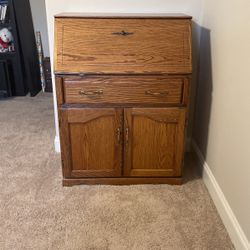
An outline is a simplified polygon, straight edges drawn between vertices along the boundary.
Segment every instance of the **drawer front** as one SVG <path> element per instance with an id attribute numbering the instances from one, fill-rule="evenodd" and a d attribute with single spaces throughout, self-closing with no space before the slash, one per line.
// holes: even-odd
<path id="1" fill-rule="evenodd" d="M 192 68 L 191 59 L 191 21 L 188 19 L 118 19 L 56 18 L 56 32 L 55 71 L 58 73 L 70 72 L 71 73 L 81 72 L 86 73 L 179 73 L 191 73 Z"/>
<path id="2" fill-rule="evenodd" d="M 148 76 L 144 77 L 128 76 L 105 76 L 101 77 L 95 76 L 88 76 L 84 78 L 66 78 L 64 81 L 64 88 L 65 102 L 69 104 L 77 103 L 94 104 L 100 103 L 115 104 L 141 104 L 139 103 L 148 104 L 184 104 L 183 92 L 187 88 L 183 85 L 187 84 L 185 78 L 170 78 L 159 76 Z"/>

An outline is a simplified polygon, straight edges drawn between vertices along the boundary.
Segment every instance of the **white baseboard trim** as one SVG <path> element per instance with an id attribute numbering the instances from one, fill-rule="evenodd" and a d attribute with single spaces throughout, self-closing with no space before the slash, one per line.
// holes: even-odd
<path id="1" fill-rule="evenodd" d="M 194 140 L 192 140 L 192 145 L 193 149 L 196 153 L 200 161 L 203 171 L 202 178 L 207 188 L 214 203 L 223 222 L 234 245 L 237 250 L 250 250 L 250 244 L 238 221 L 231 208 L 213 174 L 209 166 L 205 160 L 198 146 Z"/>
<path id="2" fill-rule="evenodd" d="M 58 153 L 60 153 L 61 149 L 60 151 L 60 141 L 59 136 L 55 136 L 54 143 L 55 152 Z"/>

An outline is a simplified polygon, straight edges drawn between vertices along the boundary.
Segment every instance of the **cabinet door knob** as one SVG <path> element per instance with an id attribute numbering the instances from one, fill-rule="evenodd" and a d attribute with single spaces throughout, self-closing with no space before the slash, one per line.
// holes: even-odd
<path id="1" fill-rule="evenodd" d="M 79 93 L 81 95 L 90 96 L 94 96 L 103 95 L 103 90 L 88 91 L 80 90 Z"/>
<path id="2" fill-rule="evenodd" d="M 167 91 L 157 92 L 153 92 L 149 90 L 147 90 L 146 92 L 145 90 L 145 95 L 158 96 L 166 96 L 170 93 Z"/>
<path id="3" fill-rule="evenodd" d="M 117 139 L 119 145 L 121 142 L 121 130 L 119 127 L 117 130 Z"/>

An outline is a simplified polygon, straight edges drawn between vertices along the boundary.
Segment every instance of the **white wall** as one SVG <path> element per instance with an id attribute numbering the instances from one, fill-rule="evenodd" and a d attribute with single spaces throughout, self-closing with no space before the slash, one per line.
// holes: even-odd
<path id="1" fill-rule="evenodd" d="M 127 0 L 111 0 L 107 1 L 99 0 L 73 0 L 69 1 L 63 0 L 46 0 L 47 20 L 48 26 L 49 40 L 51 60 L 53 63 L 54 37 L 54 15 L 63 12 L 99 12 L 132 13 L 154 12 L 159 13 L 169 12 L 182 13 L 188 14 L 193 16 L 194 22 L 199 23 L 201 11 L 201 7 L 203 0 L 192 0 L 188 1 L 184 0 L 145 0 L 141 1 Z M 56 148 L 59 149 L 58 145 L 59 139 L 59 133 L 57 116 L 56 97 L 54 93 L 55 120 L 56 128 Z M 198 44 L 199 38 L 199 28 L 195 24 L 194 29 L 194 44 Z M 194 59 L 196 56 L 196 50 L 194 53 Z"/>
<path id="2" fill-rule="evenodd" d="M 196 112 L 194 126 L 194 138 L 204 157 L 210 169 L 226 198 L 241 227 L 250 242 L 250 81 L 249 77 L 250 67 L 250 0 L 206 0 L 204 6 L 203 29 L 201 35 L 201 48 L 200 69 L 199 86 L 197 92 Z"/>
<path id="3" fill-rule="evenodd" d="M 49 48 L 48 35 L 46 18 L 45 0 L 30 0 L 30 4 L 32 13 L 33 21 L 35 32 L 37 31 L 41 31 L 42 43 L 45 57 L 49 57 Z"/>

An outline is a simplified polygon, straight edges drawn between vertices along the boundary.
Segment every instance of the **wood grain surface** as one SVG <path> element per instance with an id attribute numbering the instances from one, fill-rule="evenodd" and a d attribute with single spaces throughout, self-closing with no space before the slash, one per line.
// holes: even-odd
<path id="1" fill-rule="evenodd" d="M 55 72 L 109 73 L 191 73 L 192 69 L 191 42 L 191 21 L 187 19 L 108 19 L 56 18 L 55 25 L 55 39 L 56 43 L 55 54 Z M 118 35 L 123 32 L 126 32 L 130 35 Z"/>
<path id="2" fill-rule="evenodd" d="M 134 19 L 134 18 L 139 19 L 192 19 L 192 17 L 191 16 L 180 13 L 106 13 L 108 12 L 103 13 L 99 13 L 93 12 L 94 13 L 86 12 L 88 13 L 80 12 L 63 12 L 65 13 L 60 13 L 56 15 L 55 14 L 55 18 L 82 18 L 80 19 L 87 18 L 92 18 L 96 19 L 101 18 L 106 18 L 111 19 L 109 18 L 121 19 L 125 18 L 125 19 L 129 18 Z"/>
<path id="3" fill-rule="evenodd" d="M 55 86 L 56 84 L 56 89 L 57 105 L 58 107 L 64 103 L 64 99 L 63 86 L 63 78 L 60 77 L 56 77 Z"/>
<path id="4" fill-rule="evenodd" d="M 55 20 L 55 60 L 56 86 L 59 111 L 59 118 L 63 173 L 63 185 L 68 186 L 83 184 L 111 184 L 118 185 L 151 183 L 156 184 L 181 184 L 185 135 L 187 120 L 187 109 L 189 102 L 192 67 L 191 24 L 191 17 L 182 15 L 156 15 L 148 16 L 123 15 L 119 17 L 115 15 L 85 15 L 69 13 L 58 15 Z"/>
<path id="5" fill-rule="evenodd" d="M 122 110 L 113 108 L 105 109 L 106 108 L 99 109 L 69 109 L 61 111 L 64 125 L 61 130 L 62 150 L 62 158 L 67 159 L 67 163 L 64 164 L 65 172 L 65 177 L 112 177 L 121 175 L 122 153 L 122 143 L 118 138 L 118 128 L 122 134 Z"/>
<path id="6" fill-rule="evenodd" d="M 125 109 L 125 127 L 129 132 L 129 134 L 125 140 L 125 161 L 124 172 L 125 176 L 151 177 L 153 176 L 157 177 L 164 176 L 181 176 L 181 167 L 183 155 L 185 124 L 185 109 L 173 108 L 131 108 L 129 109 Z"/>
<path id="7" fill-rule="evenodd" d="M 78 103 L 91 104 L 103 103 L 110 104 L 124 104 L 128 103 L 135 104 L 141 103 L 148 104 L 184 104 L 183 94 L 184 84 L 188 84 L 183 77 L 170 78 L 162 76 L 86 76 L 82 78 L 76 77 L 65 78 L 64 83 L 65 102 L 68 104 Z"/>
<path id="8" fill-rule="evenodd" d="M 177 185 L 181 185 L 183 181 L 183 177 L 171 177 L 163 178 L 165 177 L 159 178 L 157 177 L 151 178 L 129 177 L 131 178 L 123 177 L 121 178 L 119 177 L 115 178 L 71 178 L 73 179 L 65 178 L 63 180 L 63 186 L 67 186 L 69 187 L 75 185 L 79 185 L 83 184 L 88 185 L 95 185 L 99 184 L 104 185 L 120 185 L 149 184 L 164 184 Z"/>

